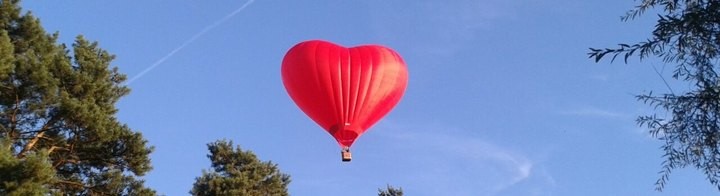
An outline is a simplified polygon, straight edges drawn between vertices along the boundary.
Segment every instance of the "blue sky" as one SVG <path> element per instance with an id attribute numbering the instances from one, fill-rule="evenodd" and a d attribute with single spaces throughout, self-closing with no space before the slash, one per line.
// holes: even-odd
<path id="1" fill-rule="evenodd" d="M 319 0 L 315 1 L 244 0 L 192 1 L 101 1 L 25 1 L 22 5 L 36 15 L 49 32 L 59 31 L 61 42 L 70 43 L 79 33 L 117 56 L 114 65 L 131 78 L 132 93 L 120 101 L 118 118 L 134 129 L 142 132 L 156 150 L 152 155 L 154 170 L 144 177 L 149 186 L 166 195 L 187 195 L 196 176 L 209 167 L 206 144 L 224 137 L 254 152 L 263 160 L 271 160 L 293 178 L 289 188 L 291 195 L 374 195 L 387 184 L 403 187 L 407 195 L 709 195 L 717 193 L 700 172 L 690 168 L 675 171 L 664 193 L 653 191 L 662 159 L 661 143 L 648 136 L 647 131 L 635 125 L 636 116 L 656 112 L 653 108 L 636 101 L 634 95 L 649 91 L 668 92 L 661 79 L 653 70 L 653 65 L 669 77 L 670 64 L 665 70 L 658 60 L 631 60 L 628 65 L 608 62 L 595 63 L 587 57 L 588 47 L 606 47 L 643 40 L 649 36 L 656 16 L 652 13 L 636 21 L 620 22 L 620 16 L 635 5 L 634 1 L 515 0 L 397 1 L 370 0 L 360 1 Z M 311 39 L 323 39 L 343 45 L 379 44 L 394 48 L 406 61 L 411 76 L 405 97 L 394 110 L 362 136 L 353 146 L 353 162 L 341 164 L 338 146 L 333 139 L 298 109 L 287 95 L 280 79 L 280 63 L 286 51 L 296 43 Z M 686 84 L 672 83 L 675 93 L 688 88 Z"/>

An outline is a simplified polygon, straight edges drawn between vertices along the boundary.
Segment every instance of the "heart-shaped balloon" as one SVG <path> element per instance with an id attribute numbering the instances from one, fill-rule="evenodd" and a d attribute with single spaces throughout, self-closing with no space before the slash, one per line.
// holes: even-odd
<path id="1" fill-rule="evenodd" d="M 396 52 L 389 48 L 377 45 L 367 45 L 347 48 L 325 41 L 313 40 L 300 43 L 291 48 L 284 57 L 282 64 L 282 77 L 285 88 L 290 96 L 302 111 L 334 137 L 342 148 L 349 148 L 358 137 L 390 111 L 400 100 L 406 88 L 408 80 L 408 74 L 406 66 L 402 59 Z"/>

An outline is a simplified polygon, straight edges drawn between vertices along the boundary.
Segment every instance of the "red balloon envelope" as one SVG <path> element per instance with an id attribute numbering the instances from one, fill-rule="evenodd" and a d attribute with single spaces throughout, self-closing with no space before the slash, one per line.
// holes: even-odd
<path id="1" fill-rule="evenodd" d="M 406 65 L 400 56 L 390 48 L 377 45 L 367 45 L 347 48 L 325 41 L 313 40 L 300 43 L 291 48 L 284 57 L 282 64 L 282 77 L 284 85 L 289 95 L 300 108 L 306 114 L 333 136 L 344 150 L 349 148 L 358 137 L 385 115 L 399 102 L 407 86 L 408 76 Z"/>

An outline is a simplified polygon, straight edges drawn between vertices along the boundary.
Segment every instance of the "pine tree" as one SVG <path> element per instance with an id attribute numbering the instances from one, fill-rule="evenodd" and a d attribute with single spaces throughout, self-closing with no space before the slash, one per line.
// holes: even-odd
<path id="1" fill-rule="evenodd" d="M 378 189 L 379 193 L 378 192 L 378 196 L 403 196 L 403 192 L 402 188 L 395 188 L 389 185 L 387 185 L 386 189 Z"/>
<path id="2" fill-rule="evenodd" d="M 23 159 L 19 159 L 15 157 L 8 147 L 11 145 L 6 141 L 2 140 L 0 143 L 0 167 L 0 183 L 0 195 L 15 195 L 19 196 L 26 195 L 42 195 L 49 192 L 48 185 L 52 183 L 55 173 L 47 157 L 47 151 L 34 152 L 28 155 Z"/>
<path id="3" fill-rule="evenodd" d="M 198 196 L 222 195 L 233 196 L 237 195 L 248 196 L 288 196 L 287 187 L 290 182 L 290 176 L 279 171 L 277 165 L 269 161 L 265 162 L 261 161 L 250 151 L 244 151 L 238 146 L 234 149 L 232 142 L 221 140 L 207 145 L 210 152 L 208 157 L 211 161 L 212 171 L 203 171 L 202 176 L 197 178 L 190 193 Z"/>
<path id="4" fill-rule="evenodd" d="M 149 155 L 152 149 L 142 135 L 117 120 L 115 104 L 121 97 L 129 93 L 129 89 L 121 84 L 126 78 L 117 68 L 109 68 L 114 56 L 98 47 L 98 43 L 85 40 L 82 36 L 78 36 L 71 49 L 57 43 L 58 33 L 48 34 L 41 26 L 39 20 L 30 13 L 22 13 L 18 0 L 0 0 L 0 140 L 4 140 L 0 154 L 0 194 L 41 195 L 155 195 L 154 191 L 143 186 L 143 181 L 136 178 L 151 170 Z"/>

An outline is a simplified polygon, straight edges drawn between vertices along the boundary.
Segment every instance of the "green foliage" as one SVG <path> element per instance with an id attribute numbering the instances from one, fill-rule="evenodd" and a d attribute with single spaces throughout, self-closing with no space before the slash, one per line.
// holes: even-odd
<path id="1" fill-rule="evenodd" d="M 238 146 L 234 149 L 232 142 L 223 140 L 208 144 L 209 153 L 208 157 L 211 161 L 212 171 L 203 171 L 202 176 L 197 178 L 190 193 L 194 195 L 208 196 L 215 195 L 223 195 L 232 196 L 236 195 L 251 196 L 288 196 L 287 187 L 290 182 L 290 176 L 280 172 L 276 164 L 261 161 L 250 151 L 244 151 Z"/>
<path id="2" fill-rule="evenodd" d="M 395 188 L 389 185 L 387 185 L 386 189 L 378 189 L 379 193 L 378 192 L 378 196 L 403 196 L 403 192 L 402 188 Z"/>
<path id="3" fill-rule="evenodd" d="M 10 147 L 9 142 L 0 139 L 0 175 L 0 195 L 43 195 L 49 192 L 48 185 L 53 183 L 55 173 L 49 160 L 47 151 L 40 151 L 31 153 L 21 159 L 15 157 L 8 147 Z"/>
<path id="4" fill-rule="evenodd" d="M 77 37 L 70 50 L 63 44 L 56 43 L 58 34 L 47 34 L 36 18 L 29 13 L 22 15 L 17 0 L 0 0 L 0 139 L 8 141 L 3 160 L 8 163 L 0 165 L 0 176 L 11 176 L 15 161 L 34 163 L 23 167 L 34 167 L 38 170 L 33 178 L 37 185 L 26 185 L 40 187 L 36 191 L 62 195 L 155 195 L 154 191 L 144 187 L 142 180 L 135 178 L 143 175 L 151 169 L 149 155 L 152 150 L 140 133 L 136 132 L 117 120 L 115 104 L 120 98 L 129 93 L 129 89 L 121 84 L 127 77 L 109 65 L 115 56 L 98 47 L 98 43 L 88 41 L 81 36 Z M 8 178 L 1 178 L 0 184 L 8 186 L 14 182 Z M 51 179 L 44 180 L 47 173 L 53 174 Z M 47 165 L 53 172 L 44 171 Z M 46 162 L 50 165 L 38 164 Z"/>
<path id="5" fill-rule="evenodd" d="M 716 69 L 720 53 L 720 0 L 642 0 L 639 5 L 625 16 L 622 20 L 629 20 L 641 15 L 648 10 L 657 7 L 663 8 L 651 37 L 645 41 L 634 44 L 619 44 L 619 48 L 591 49 L 589 56 L 597 62 L 607 55 L 611 55 L 613 60 L 619 55 L 623 56 L 626 63 L 629 57 L 636 55 L 643 59 L 651 56 L 660 58 L 666 63 L 676 65 L 673 74 L 673 78 L 691 84 L 691 90 L 677 94 L 670 89 L 670 93 L 658 95 L 651 93 L 637 96 L 638 100 L 663 110 L 671 115 L 667 119 L 665 114 L 642 116 L 637 120 L 640 125 L 649 128 L 652 135 L 665 143 L 661 146 L 665 152 L 661 176 L 656 183 L 657 190 L 661 191 L 668 181 L 670 173 L 675 169 L 691 166 L 704 172 L 708 181 L 720 189 L 720 81 Z"/>

